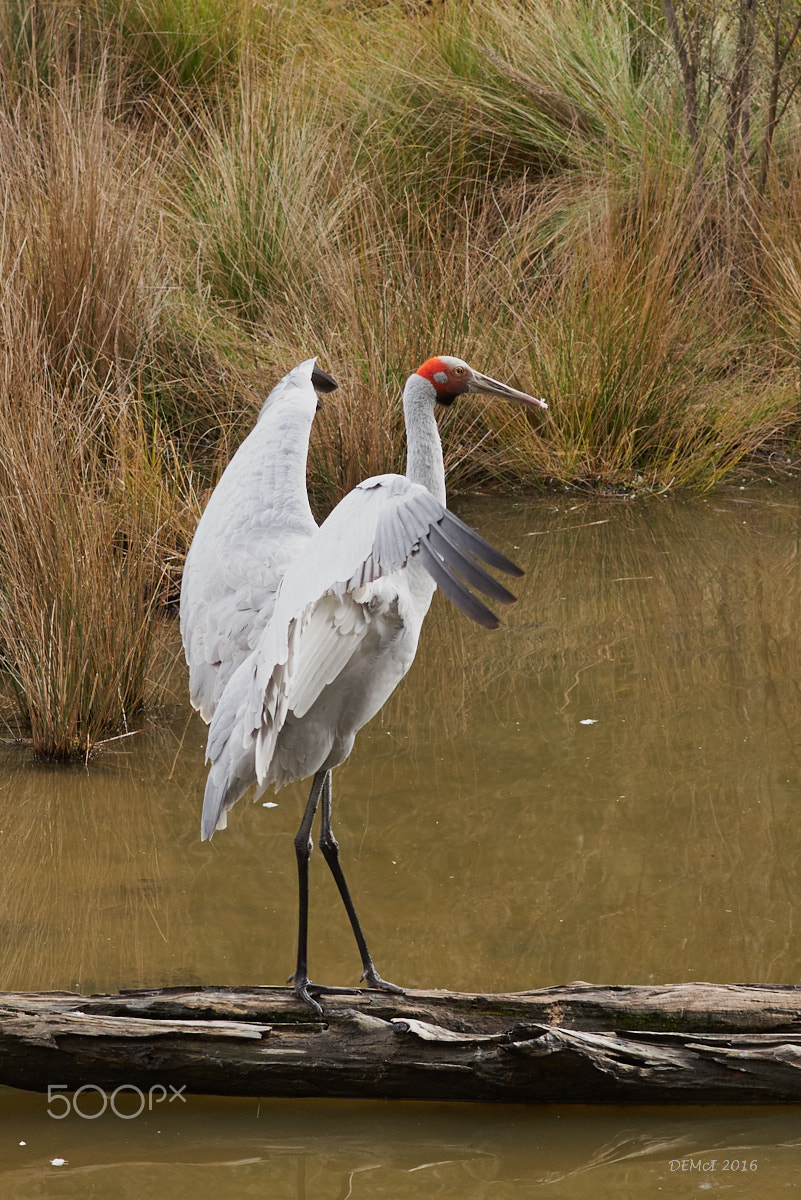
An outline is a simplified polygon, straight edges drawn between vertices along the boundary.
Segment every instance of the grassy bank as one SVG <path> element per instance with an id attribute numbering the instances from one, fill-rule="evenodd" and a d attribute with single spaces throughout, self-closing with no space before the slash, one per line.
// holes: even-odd
<path id="1" fill-rule="evenodd" d="M 7 694 L 41 754 L 83 753 L 152 697 L 154 617 L 174 595 L 181 562 L 206 490 L 248 427 L 269 385 L 302 358 L 316 353 L 342 384 L 323 404 L 310 455 L 311 487 L 320 512 L 365 474 L 403 467 L 400 386 L 410 370 L 434 351 L 452 352 L 549 400 L 549 419 L 536 425 L 469 400 L 445 414 L 444 434 L 451 487 L 574 485 L 602 492 L 712 485 L 739 463 L 767 453 L 793 455 L 799 412 L 799 313 L 801 309 L 801 153 L 791 44 L 769 161 L 759 155 L 770 116 L 770 28 L 756 28 L 750 70 L 742 168 L 732 149 L 732 81 L 740 57 L 735 5 L 699 35 L 710 67 L 694 137 L 687 121 L 687 95 L 661 4 L 545 3 L 287 5 L 211 0 L 102 0 L 41 4 L 9 0 L 0 13 L 0 151 L 4 161 L 0 301 L 3 343 L 0 383 L 0 646 Z"/>

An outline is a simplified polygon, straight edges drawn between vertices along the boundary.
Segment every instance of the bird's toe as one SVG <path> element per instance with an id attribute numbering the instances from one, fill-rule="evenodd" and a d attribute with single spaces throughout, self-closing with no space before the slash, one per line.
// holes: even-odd
<path id="1" fill-rule="evenodd" d="M 385 980 L 381 977 L 373 967 L 365 971 L 361 978 L 368 986 L 388 993 L 399 995 L 405 995 L 405 990 L 401 987 Z"/>
<path id="2" fill-rule="evenodd" d="M 304 1003 L 308 1005 L 321 1017 L 324 1015 L 323 1008 L 312 994 L 312 990 L 316 990 L 311 982 L 307 977 L 305 980 L 296 980 L 294 976 L 290 976 L 288 983 L 292 985 L 296 997 Z"/>

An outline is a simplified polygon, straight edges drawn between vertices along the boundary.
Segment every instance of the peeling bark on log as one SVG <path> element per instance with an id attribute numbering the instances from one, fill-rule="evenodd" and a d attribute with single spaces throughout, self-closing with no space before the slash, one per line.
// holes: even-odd
<path id="1" fill-rule="evenodd" d="M 324 996 L 324 1021 L 282 988 L 169 988 L 90 997 L 64 993 L 0 993 L 0 1083 L 42 1092 L 52 1084 L 75 1089 L 89 1083 L 111 1090 L 122 1085 L 184 1087 L 187 1092 L 226 1095 L 394 1098 L 541 1103 L 801 1103 L 801 988 L 696 984 L 661 987 L 600 987 L 579 983 L 535 992 L 491 995 L 412 991 L 401 997 L 365 991 Z"/>

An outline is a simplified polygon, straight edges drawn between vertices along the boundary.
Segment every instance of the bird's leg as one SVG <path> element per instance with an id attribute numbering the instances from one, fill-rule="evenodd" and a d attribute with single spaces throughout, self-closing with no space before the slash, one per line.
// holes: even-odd
<path id="1" fill-rule="evenodd" d="M 320 1005 L 309 993 L 309 980 L 307 963 L 308 941 L 309 861 L 313 845 L 311 835 L 311 829 L 328 772 L 320 770 L 315 774 L 310 793 L 300 826 L 294 840 L 298 870 L 299 909 L 298 928 L 298 948 L 296 969 L 290 980 L 293 984 L 295 994 L 302 1000 L 309 1004 L 321 1015 L 323 1011 Z"/>
<path id="2" fill-rule="evenodd" d="M 326 781 L 328 793 L 330 794 L 330 771 L 320 770 L 314 776 L 311 790 L 300 826 L 294 840 L 298 867 L 299 905 L 297 965 L 294 974 L 289 979 L 298 998 L 309 1004 L 319 1015 L 323 1016 L 323 1009 L 312 993 L 349 993 L 351 989 L 328 988 L 312 984 L 309 978 L 307 962 L 308 940 L 309 862 L 313 846 L 311 830 L 319 803 L 321 794 L 325 795 Z"/>
<path id="3" fill-rule="evenodd" d="M 401 995 L 405 992 L 401 987 L 383 980 L 378 974 L 371 957 L 339 860 L 338 843 L 333 833 L 331 822 L 332 810 L 332 797 L 331 776 L 330 771 L 326 773 L 322 791 L 321 822 L 319 842 L 320 849 L 331 871 L 336 883 L 353 930 L 363 965 L 362 979 L 369 985 L 381 990 Z"/>

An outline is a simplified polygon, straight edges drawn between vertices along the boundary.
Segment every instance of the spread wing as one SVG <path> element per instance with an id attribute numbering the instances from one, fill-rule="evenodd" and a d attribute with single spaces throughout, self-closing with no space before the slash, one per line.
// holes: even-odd
<path id="1" fill-rule="evenodd" d="M 279 582 L 294 559 L 318 529 L 307 500 L 306 465 L 310 432 L 317 406 L 315 390 L 330 391 L 337 385 L 309 359 L 287 374 L 273 390 L 264 405 L 257 424 L 233 456 L 212 495 L 198 525 L 186 559 L 181 589 L 180 622 L 188 667 L 191 702 L 209 722 L 229 679 L 255 646 L 272 613 Z"/>
<path id="2" fill-rule="evenodd" d="M 271 617 L 254 649 L 230 679 L 211 723 L 207 751 L 211 765 L 204 801 L 202 835 L 206 839 L 225 823 L 227 811 L 253 782 L 279 784 L 314 772 L 320 763 L 275 764 L 278 739 L 290 712 L 299 721 L 327 689 L 366 654 L 370 654 L 369 696 L 359 713 L 359 726 L 377 712 L 412 662 L 421 624 L 436 583 L 463 612 L 487 627 L 496 627 L 499 620 L 469 589 L 468 583 L 499 603 L 510 603 L 515 599 L 476 559 L 514 576 L 522 571 L 448 510 L 425 488 L 393 474 L 371 478 L 354 489 L 331 513 L 283 577 Z M 404 568 L 416 563 L 432 578 L 417 597 L 400 577 Z M 409 632 L 402 651 L 396 649 L 401 628 Z"/>

